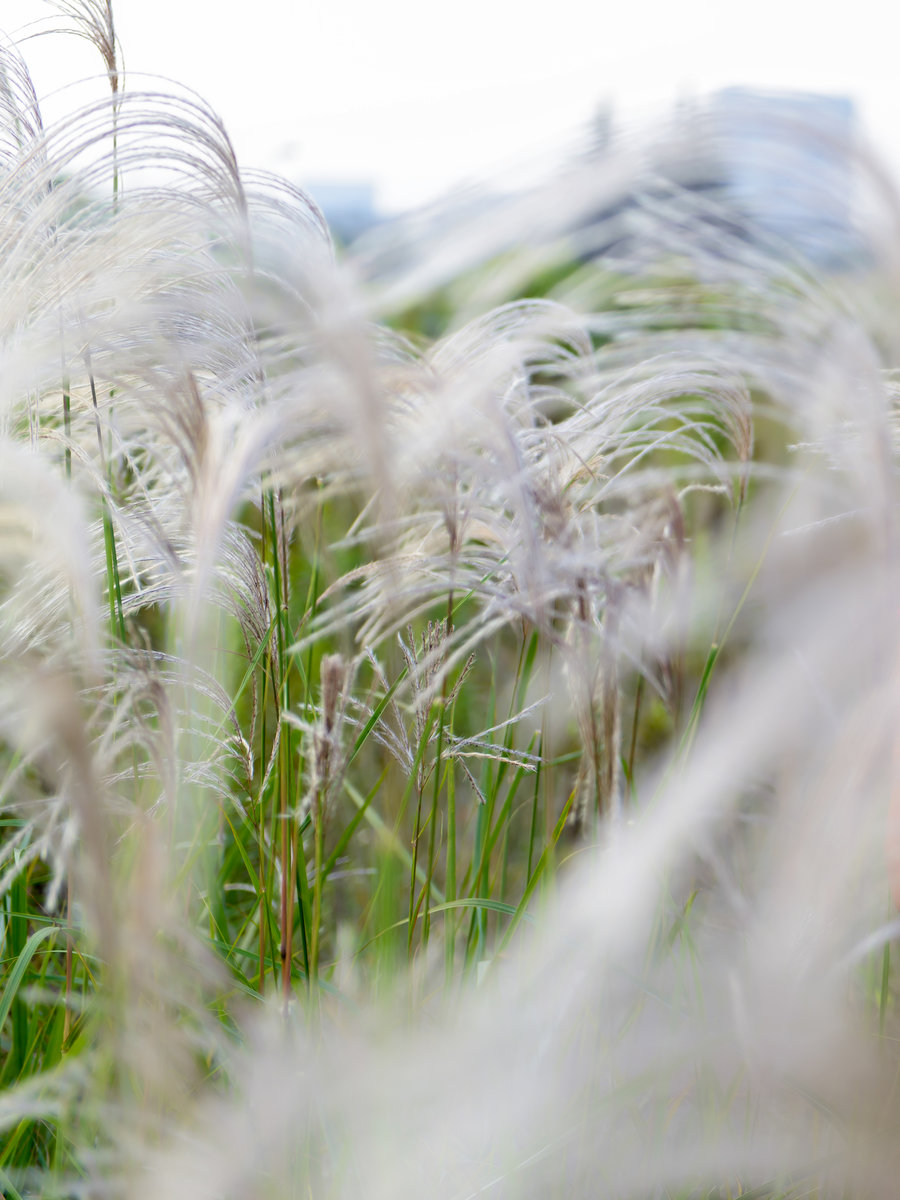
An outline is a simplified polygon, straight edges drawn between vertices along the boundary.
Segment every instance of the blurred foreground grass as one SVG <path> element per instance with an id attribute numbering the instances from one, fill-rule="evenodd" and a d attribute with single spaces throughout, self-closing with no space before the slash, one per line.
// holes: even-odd
<path id="1" fill-rule="evenodd" d="M 515 198 L 488 219 L 389 229 L 336 265 L 321 214 L 285 182 L 239 172 L 224 130 L 194 96 L 123 90 L 110 8 L 91 0 L 62 11 L 100 49 L 111 95 L 47 131 L 22 58 L 2 47 L 0 386 L 0 894 L 0 1177 L 6 1196 L 888 1195 L 895 1166 L 895 1005 L 884 832 L 894 784 L 896 407 L 893 248 L 826 278 L 676 192 L 641 209 L 640 182 L 614 161 L 581 163 L 540 197 Z M 617 178 L 645 221 L 633 252 L 585 258 L 574 234 Z"/>

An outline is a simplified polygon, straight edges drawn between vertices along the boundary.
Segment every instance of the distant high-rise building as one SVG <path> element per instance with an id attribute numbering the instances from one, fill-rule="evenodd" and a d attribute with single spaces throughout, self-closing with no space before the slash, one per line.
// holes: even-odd
<path id="1" fill-rule="evenodd" d="M 756 228 L 784 241 L 802 254 L 823 265 L 836 265 L 853 258 L 857 244 L 853 227 L 855 175 L 854 143 L 858 132 L 853 102 L 845 97 L 796 93 L 768 93 L 733 87 L 713 94 L 708 109 L 713 156 L 719 168 L 723 197 Z"/>

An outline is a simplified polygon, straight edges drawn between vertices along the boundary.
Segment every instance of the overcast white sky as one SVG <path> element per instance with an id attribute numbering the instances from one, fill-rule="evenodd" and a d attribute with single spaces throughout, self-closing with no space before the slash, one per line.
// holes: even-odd
<path id="1" fill-rule="evenodd" d="M 299 181 L 372 180 L 382 206 L 394 209 L 427 200 L 455 182 L 547 150 L 610 101 L 619 115 L 646 115 L 679 97 L 733 84 L 832 92 L 853 96 L 873 140 L 900 169 L 900 7 L 883 0 L 676 0 L 628 0 L 616 5 L 575 0 L 452 0 L 447 4 L 406 0 L 113 0 L 127 70 L 165 75 L 196 89 L 222 115 L 244 164 L 274 168 Z M 75 38 L 41 38 L 23 47 L 40 94 L 96 70 L 100 60 Z M 2 0 L 0 22 L 10 34 L 53 11 L 43 0 Z"/>

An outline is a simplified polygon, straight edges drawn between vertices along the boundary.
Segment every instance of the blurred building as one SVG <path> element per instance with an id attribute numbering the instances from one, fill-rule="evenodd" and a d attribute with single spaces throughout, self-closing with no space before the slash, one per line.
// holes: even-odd
<path id="1" fill-rule="evenodd" d="M 853 101 L 846 97 L 789 92 L 768 92 L 736 87 L 719 90 L 705 99 L 684 99 L 648 140 L 647 171 L 630 191 L 628 187 L 579 220 L 579 257 L 592 258 L 602 255 L 633 257 L 646 237 L 646 225 L 636 219 L 640 210 L 670 201 L 676 194 L 697 204 L 710 228 L 746 242 L 773 241 L 824 270 L 841 270 L 862 260 L 862 242 L 855 230 L 858 123 Z M 487 217 L 504 203 L 504 194 L 487 190 L 460 193 L 415 213 L 389 219 L 377 209 L 374 185 L 369 182 L 310 181 L 304 186 L 322 210 L 336 240 L 346 246 L 385 220 L 396 236 L 384 239 L 392 254 L 405 262 L 423 228 L 459 225 Z M 589 144 L 578 155 L 602 170 L 606 156 L 614 156 L 621 143 L 611 110 L 602 108 L 591 127 Z"/>
<path id="2" fill-rule="evenodd" d="M 707 132 L 723 199 L 755 229 L 787 243 L 794 250 L 822 266 L 838 266 L 853 260 L 859 249 L 852 222 L 857 172 L 855 146 L 858 135 L 855 107 L 848 97 L 795 93 L 768 93 L 730 87 L 713 94 L 706 109 Z"/>
<path id="3" fill-rule="evenodd" d="M 304 188 L 323 212 L 333 235 L 338 242 L 347 245 L 376 224 L 381 218 L 376 206 L 374 185 L 370 182 L 311 181 L 305 184 Z"/>
<path id="4" fill-rule="evenodd" d="M 860 261 L 864 250 L 854 222 L 859 181 L 857 146 L 859 134 L 854 104 L 846 97 L 788 92 L 764 92 L 743 88 L 727 88 L 704 99 L 683 99 L 649 140 L 648 170 L 632 192 L 593 216 L 599 237 L 593 253 L 638 257 L 648 228 L 638 217 L 645 210 L 680 199 L 682 212 L 691 207 L 710 229 L 747 243 L 768 242 L 775 253 L 797 254 L 821 269 L 839 270 Z M 605 154 L 616 150 L 605 119 L 590 150 L 602 171 Z"/>

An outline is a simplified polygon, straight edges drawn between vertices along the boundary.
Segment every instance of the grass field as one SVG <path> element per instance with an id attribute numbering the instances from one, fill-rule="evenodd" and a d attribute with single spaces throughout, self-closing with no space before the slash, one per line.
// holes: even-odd
<path id="1" fill-rule="evenodd" d="M 13 1197 L 886 1197 L 898 1168 L 894 893 L 900 889 L 900 769 L 897 758 L 897 215 L 892 189 L 860 152 L 865 219 L 856 263 L 829 274 L 726 221 L 714 201 L 658 184 L 633 146 L 579 160 L 539 191 L 390 227 L 340 254 L 313 202 L 286 182 L 238 169 L 225 129 L 192 93 L 125 87 L 108 4 L 78 0 L 60 18 L 97 45 L 110 96 L 47 130 L 19 51 L 0 49 L 0 1192 Z M 627 196 L 630 236 L 598 256 L 620 214 Z"/>

